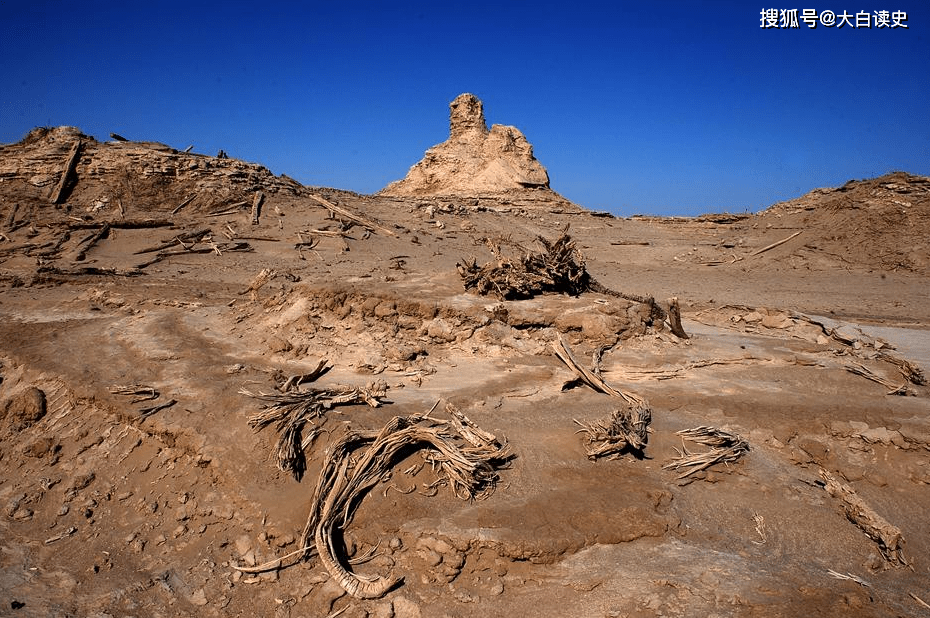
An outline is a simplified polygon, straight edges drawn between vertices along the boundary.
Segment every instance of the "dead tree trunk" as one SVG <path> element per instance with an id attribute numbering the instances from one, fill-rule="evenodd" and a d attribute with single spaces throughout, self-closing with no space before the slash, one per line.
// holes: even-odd
<path id="1" fill-rule="evenodd" d="M 255 195 L 252 206 L 252 219 L 251 221 L 252 225 L 258 225 L 261 211 L 261 207 L 264 200 L 264 196 L 263 192 L 259 191 Z"/>
<path id="2" fill-rule="evenodd" d="M 668 300 L 669 308 L 668 313 L 668 320 L 673 334 L 682 339 L 688 339 L 689 335 L 685 331 L 681 323 L 681 317 L 679 303 L 677 297 L 673 297 Z"/>
<path id="3" fill-rule="evenodd" d="M 58 184 L 52 194 L 51 201 L 54 204 L 60 204 L 68 195 L 67 189 L 70 182 L 75 173 L 77 163 L 82 145 L 82 141 L 78 140 L 70 152 L 69 157 L 64 170 Z"/>

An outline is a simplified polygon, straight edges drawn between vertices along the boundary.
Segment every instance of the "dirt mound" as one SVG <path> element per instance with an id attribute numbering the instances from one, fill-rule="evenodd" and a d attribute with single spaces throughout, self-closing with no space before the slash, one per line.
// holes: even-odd
<path id="1" fill-rule="evenodd" d="M 549 190 L 549 178 L 545 168 L 534 158 L 532 146 L 516 127 L 495 124 L 488 130 L 485 120 L 482 102 L 474 95 L 466 93 L 458 96 L 450 105 L 450 136 L 448 140 L 429 149 L 422 160 L 412 167 L 404 179 L 390 184 L 380 192 L 384 195 L 399 196 L 457 195 L 462 196 L 476 196 L 484 194 L 526 190 Z"/>
<path id="2" fill-rule="evenodd" d="M 768 226 L 796 229 L 803 232 L 796 242 L 801 244 L 802 252 L 812 257 L 818 254 L 834 258 L 842 262 L 872 269 L 889 271 L 902 270 L 925 273 L 930 271 L 930 199 L 930 178 L 901 172 L 895 172 L 878 178 L 848 182 L 841 187 L 817 189 L 801 197 L 774 205 L 758 215 L 756 223 Z"/>
<path id="3" fill-rule="evenodd" d="M 0 179 L 5 194 L 14 193 L 21 206 L 56 204 L 68 210 L 78 208 L 93 215 L 122 214 L 166 214 L 180 207 L 186 212 L 205 212 L 233 208 L 251 209 L 256 190 L 270 194 L 297 195 L 302 186 L 286 176 L 275 176 L 265 167 L 235 159 L 179 151 L 161 143 L 126 141 L 99 142 L 76 127 L 35 128 L 20 142 L 0 147 Z"/>

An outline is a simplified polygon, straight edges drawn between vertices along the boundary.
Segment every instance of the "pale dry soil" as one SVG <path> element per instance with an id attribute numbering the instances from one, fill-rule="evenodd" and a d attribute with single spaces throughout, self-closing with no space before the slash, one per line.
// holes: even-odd
<path id="1" fill-rule="evenodd" d="M 894 346 L 892 354 L 930 368 L 930 287 L 925 273 L 851 267 L 785 245 L 752 257 L 750 253 L 792 233 L 746 219 L 727 224 L 695 220 L 615 219 L 553 206 L 427 209 L 419 201 L 347 196 L 340 202 L 395 233 L 352 228 L 347 239 L 324 237 L 314 249 L 294 250 L 297 230 L 337 228 L 320 206 L 292 199 L 268 204 L 260 226 L 249 226 L 248 213 L 213 219 L 178 215 L 176 229 L 116 230 L 90 250 L 84 265 L 126 269 L 143 260 L 132 252 L 202 224 L 254 236 L 254 252 L 178 255 L 149 266 L 140 276 L 49 275 L 32 278 L 34 259 L 8 254 L 0 268 L 24 280 L 0 291 L 0 402 L 23 399 L 32 386 L 44 392 L 46 415 L 24 428 L 4 419 L 0 471 L 0 614 L 15 616 L 307 616 L 504 616 L 926 616 L 930 599 L 930 389 L 911 384 L 905 397 L 845 369 L 858 362 L 898 385 L 903 379 L 894 366 L 874 358 L 876 336 Z M 344 594 L 315 559 L 257 576 L 239 574 L 229 565 L 256 564 L 296 550 L 325 446 L 347 426 L 377 429 L 391 417 L 425 412 L 438 401 L 454 403 L 482 428 L 508 441 L 514 456 L 491 497 L 472 503 L 422 489 L 436 477 L 415 451 L 365 497 L 344 533 L 346 555 L 359 556 L 377 545 L 373 560 L 353 567 L 358 573 L 403 575 L 403 583 L 381 600 L 361 601 Z M 583 361 L 604 344 L 603 379 L 647 399 L 654 414 L 645 456 L 589 461 L 575 421 L 607 417 L 621 402 L 582 386 L 561 390 L 572 374 L 551 352 L 559 318 L 573 311 L 594 315 L 614 300 L 595 294 L 502 302 L 465 293 L 455 269 L 457 259 L 492 257 L 482 239 L 507 237 L 530 248 L 537 233 L 553 240 L 567 222 L 595 278 L 615 291 L 680 299 L 688 341 L 653 327 L 610 341 L 595 321 L 561 331 Z M 286 376 L 310 371 L 324 357 L 334 366 L 320 384 L 388 382 L 390 404 L 333 408 L 325 417 L 325 431 L 308 449 L 310 468 L 301 483 L 275 468 L 272 431 L 253 433 L 246 422 L 259 404 L 238 390 L 273 392 L 275 371 Z M 664 466 L 685 446 L 675 431 L 705 425 L 723 428 L 747 438 L 752 448 L 740 461 L 684 479 Z M 818 484 L 821 466 L 840 478 L 902 534 L 910 568 L 889 568 L 875 544 Z M 800 315 L 864 331 L 858 346 L 820 339 Z M 107 389 L 128 383 L 152 386 L 160 399 L 136 403 Z M 269 283 L 250 293 L 249 284 L 265 267 L 277 271 Z M 140 409 L 172 399 L 178 403 L 142 418 Z M 829 571 L 861 579 L 836 579 Z"/>

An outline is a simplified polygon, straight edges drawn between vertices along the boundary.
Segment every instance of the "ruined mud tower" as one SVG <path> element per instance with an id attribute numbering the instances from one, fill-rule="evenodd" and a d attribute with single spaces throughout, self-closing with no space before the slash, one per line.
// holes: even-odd
<path id="1" fill-rule="evenodd" d="M 488 131 L 481 101 L 474 95 L 466 93 L 458 96 L 450 103 L 450 135 L 448 140 L 427 150 L 423 159 L 412 167 L 404 179 L 392 183 L 379 192 L 384 195 L 407 196 L 424 196 L 439 195 L 472 196 L 518 191 L 549 191 L 549 178 L 546 170 L 534 156 L 532 146 L 517 127 L 494 124 Z"/>

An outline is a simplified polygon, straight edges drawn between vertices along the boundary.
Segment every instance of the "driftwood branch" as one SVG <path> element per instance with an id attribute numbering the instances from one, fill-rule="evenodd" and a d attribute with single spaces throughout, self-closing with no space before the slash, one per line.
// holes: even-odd
<path id="1" fill-rule="evenodd" d="M 306 391 L 291 391 L 278 394 L 252 393 L 242 388 L 239 393 L 263 401 L 263 410 L 249 417 L 249 425 L 256 432 L 274 424 L 279 435 L 275 450 L 278 468 L 293 475 L 296 480 L 300 480 L 306 470 L 306 459 L 303 446 L 303 432 L 306 425 L 310 422 L 312 435 L 318 434 L 318 428 L 313 424 L 315 420 L 323 417 L 328 410 L 337 405 L 366 404 L 377 408 L 386 395 L 387 385 L 382 380 L 364 387 L 341 385 L 325 388 L 313 388 Z"/>
<path id="2" fill-rule="evenodd" d="M 382 226 L 338 206 L 323 198 L 313 194 L 308 194 L 308 197 L 319 203 L 329 210 L 334 216 L 338 215 L 348 220 L 358 224 L 372 231 L 378 230 L 391 236 L 397 236 L 394 232 Z"/>
<path id="3" fill-rule="evenodd" d="M 176 214 L 182 209 L 193 201 L 197 197 L 196 193 L 187 198 L 171 211 L 172 215 Z"/>
<path id="4" fill-rule="evenodd" d="M 200 241 L 203 237 L 211 233 L 211 228 L 200 228 L 189 232 L 185 232 L 175 236 L 170 239 L 163 241 L 158 245 L 142 249 L 134 252 L 134 255 L 156 252 L 164 250 L 177 244 L 184 246 L 185 242 L 195 243 Z"/>
<path id="5" fill-rule="evenodd" d="M 89 237 L 84 241 L 82 241 L 83 247 L 78 250 L 74 258 L 74 261 L 83 261 L 86 257 L 87 252 L 100 240 L 107 237 L 109 234 L 110 228 L 110 224 L 104 224 L 101 229 Z"/>
<path id="6" fill-rule="evenodd" d="M 249 205 L 249 201 L 240 201 L 226 206 L 221 210 L 208 213 L 204 216 L 213 217 L 230 215 L 239 213 L 241 208 Z"/>
<path id="7" fill-rule="evenodd" d="M 825 470 L 821 468 L 820 475 L 824 483 L 824 489 L 833 497 L 842 501 L 842 507 L 847 519 L 856 525 L 870 538 L 877 543 L 884 559 L 893 567 L 903 567 L 909 564 L 903 552 L 903 545 L 904 541 L 900 530 L 892 525 L 861 499 L 852 488 L 839 482 L 834 476 Z"/>
<path id="8" fill-rule="evenodd" d="M 136 270 L 141 269 L 156 263 L 168 257 L 174 256 L 185 255 L 213 253 L 220 255 L 224 252 L 250 252 L 254 250 L 250 244 L 246 242 L 231 242 L 229 243 L 213 243 L 208 247 L 197 248 L 187 247 L 181 250 L 169 251 L 161 251 L 152 259 L 135 266 Z"/>
<path id="9" fill-rule="evenodd" d="M 104 221 L 68 221 L 66 226 L 70 229 L 91 229 L 98 228 L 107 225 L 115 229 L 143 229 L 165 227 L 170 227 L 176 224 L 172 221 L 156 219 L 128 219 L 126 220 Z"/>
<path id="10" fill-rule="evenodd" d="M 577 375 L 580 380 L 595 390 L 612 396 L 624 399 L 629 404 L 639 406 L 645 406 L 645 400 L 640 396 L 612 387 L 593 371 L 588 369 L 580 364 L 563 338 L 560 333 L 557 342 L 553 342 L 553 348 L 556 355 L 561 360 Z"/>
<path id="11" fill-rule="evenodd" d="M 19 209 L 19 203 L 14 203 L 6 220 L 4 224 L 4 230 L 10 231 L 14 225 L 16 221 L 16 217 Z"/>
<path id="12" fill-rule="evenodd" d="M 777 247 L 791 240 L 801 234 L 803 230 L 795 233 L 786 238 L 771 244 L 758 250 L 754 252 L 751 256 L 755 256 L 761 254 Z"/>
<path id="13" fill-rule="evenodd" d="M 880 376 L 860 363 L 854 363 L 846 366 L 847 371 L 882 385 L 889 389 L 888 395 L 908 395 L 909 391 L 907 387 L 907 381 L 899 385 L 892 382 Z"/>
<path id="14" fill-rule="evenodd" d="M 49 265 L 45 265 L 38 268 L 36 272 L 47 276 L 49 275 L 72 276 L 89 276 L 93 275 L 108 276 L 123 276 L 130 277 L 142 275 L 142 271 L 136 268 L 125 270 L 113 268 L 103 268 L 99 267 L 85 266 L 69 269 L 64 269 Z"/>

